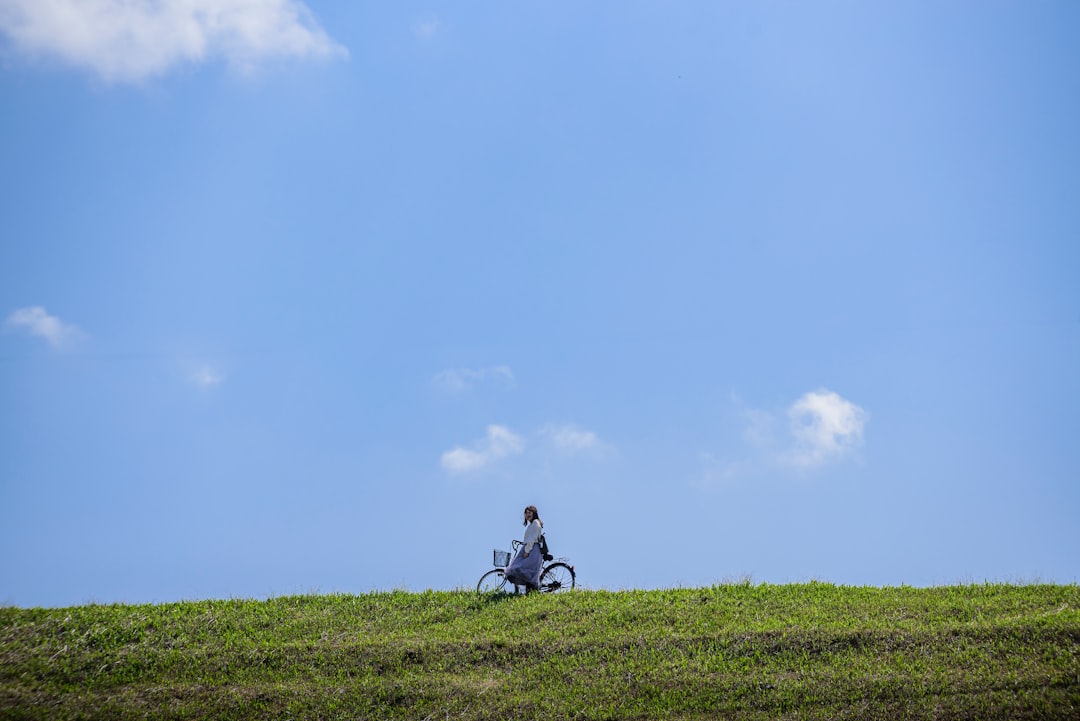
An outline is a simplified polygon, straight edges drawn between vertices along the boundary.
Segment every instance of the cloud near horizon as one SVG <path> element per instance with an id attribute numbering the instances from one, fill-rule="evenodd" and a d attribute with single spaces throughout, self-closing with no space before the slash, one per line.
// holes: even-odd
<path id="1" fill-rule="evenodd" d="M 23 330 L 32 335 L 44 338 L 54 349 L 69 347 L 86 335 L 76 326 L 61 321 L 58 317 L 49 314 L 44 307 L 37 306 L 18 309 L 10 314 L 5 323 L 5 328 Z"/>
<path id="2" fill-rule="evenodd" d="M 348 51 L 328 36 L 301 0 L 0 0 L 0 33 L 7 36 L 16 50 L 29 57 L 57 58 L 70 65 L 89 69 L 106 82 L 137 82 L 163 74 L 179 66 L 223 58 L 233 67 L 247 73 L 269 58 L 321 58 L 348 57 Z"/>
<path id="3" fill-rule="evenodd" d="M 504 426 L 489 425 L 486 430 L 486 438 L 475 444 L 472 449 L 457 447 L 442 454 L 441 464 L 444 469 L 452 473 L 463 473 L 477 471 L 487 467 L 494 461 L 523 452 L 525 447 L 524 440 Z"/>

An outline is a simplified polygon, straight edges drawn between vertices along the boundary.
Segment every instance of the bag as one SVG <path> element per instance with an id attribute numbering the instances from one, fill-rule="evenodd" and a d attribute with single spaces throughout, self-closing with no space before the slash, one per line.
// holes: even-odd
<path id="1" fill-rule="evenodd" d="M 542 556 L 544 561 L 549 561 L 553 560 L 553 555 L 549 553 L 548 545 L 547 544 L 545 535 L 541 534 L 539 541 L 539 545 Z"/>

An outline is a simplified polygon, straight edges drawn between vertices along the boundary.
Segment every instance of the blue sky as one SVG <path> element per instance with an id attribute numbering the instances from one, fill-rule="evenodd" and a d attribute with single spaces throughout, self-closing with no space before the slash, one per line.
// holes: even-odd
<path id="1" fill-rule="evenodd" d="M 1080 577 L 1080 373 L 1080 6 L 1073 2 L 821 2 L 377 3 L 281 0 L 103 1 L 0 0 L 0 603 L 28 606 L 469 587 L 520 531 L 520 509 L 537 504 L 556 554 L 571 557 L 586 588 L 656 588 L 733 580 L 884 585 L 1039 580 L 1072 584 Z"/>

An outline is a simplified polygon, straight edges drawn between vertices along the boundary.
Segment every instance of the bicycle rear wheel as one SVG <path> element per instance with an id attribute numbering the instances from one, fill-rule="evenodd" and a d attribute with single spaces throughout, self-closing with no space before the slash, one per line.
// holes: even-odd
<path id="1" fill-rule="evenodd" d="M 503 591 L 506 583 L 504 570 L 499 567 L 488 572 L 482 576 L 477 585 L 477 592 L 481 595 Z"/>
<path id="2" fill-rule="evenodd" d="M 551 564 L 545 568 L 540 578 L 540 592 L 549 593 L 570 590 L 574 588 L 576 581 L 576 575 L 572 566 L 560 562 Z"/>

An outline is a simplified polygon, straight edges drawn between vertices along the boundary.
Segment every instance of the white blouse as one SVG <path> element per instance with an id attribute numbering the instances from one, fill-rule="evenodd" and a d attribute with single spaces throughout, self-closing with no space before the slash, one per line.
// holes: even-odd
<path id="1" fill-rule="evenodd" d="M 525 544 L 524 553 L 530 553 L 534 544 L 538 543 L 542 531 L 542 527 L 539 520 L 534 519 L 527 525 L 523 540 Z"/>

